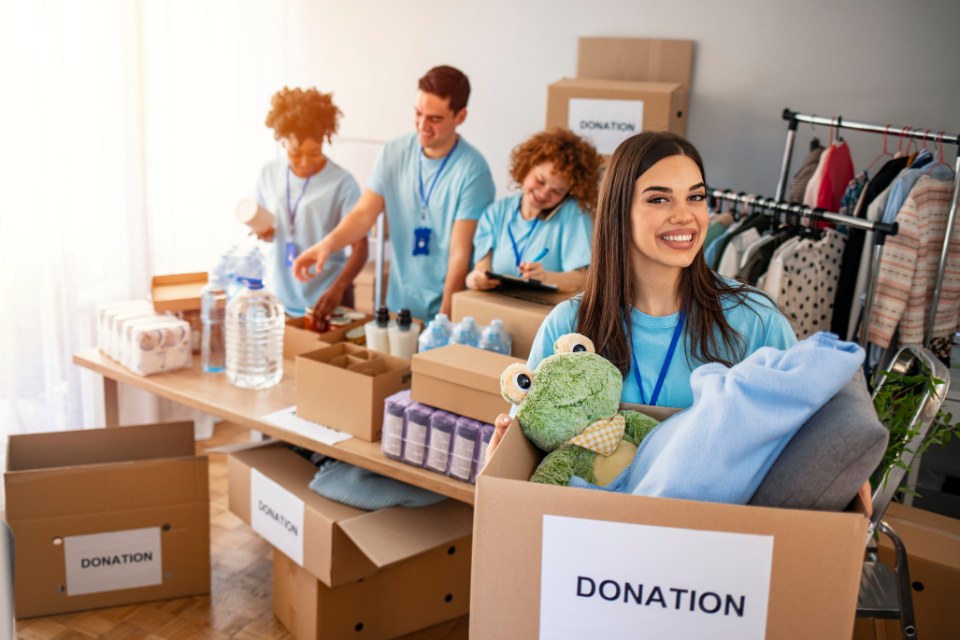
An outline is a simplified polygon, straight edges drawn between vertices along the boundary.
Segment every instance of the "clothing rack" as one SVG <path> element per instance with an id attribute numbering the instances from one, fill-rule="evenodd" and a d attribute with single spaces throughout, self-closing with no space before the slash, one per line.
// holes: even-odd
<path id="1" fill-rule="evenodd" d="M 767 212 L 779 212 L 815 221 L 821 220 L 845 225 L 851 228 L 874 232 L 876 245 L 881 246 L 887 236 L 897 235 L 898 223 L 874 222 L 859 218 L 797 204 L 791 204 L 772 198 L 740 192 L 735 193 L 728 189 L 714 189 L 709 193 L 714 200 L 723 200 L 743 204 L 755 209 L 760 209 Z M 872 297 L 875 291 L 877 277 L 879 270 L 880 252 L 874 252 L 867 302 L 864 307 L 863 325 L 865 328 L 872 312 Z M 866 331 L 862 331 L 861 343 L 866 346 Z"/>
<path id="2" fill-rule="evenodd" d="M 798 123 L 817 124 L 833 128 L 860 131 L 887 135 L 892 133 L 901 139 L 930 141 L 957 145 L 957 153 L 954 170 L 954 184 L 934 291 L 924 333 L 924 346 L 929 348 L 934 327 L 936 314 L 941 296 L 946 265 L 948 260 L 950 239 L 953 233 L 960 194 L 960 135 L 907 126 L 899 127 L 847 120 L 841 117 L 831 118 L 795 112 L 786 107 L 781 116 L 789 123 L 775 199 L 778 203 L 783 201 L 789 174 L 790 165 Z M 874 254 L 871 260 L 872 269 L 866 303 L 864 308 L 862 342 L 866 343 L 866 332 L 876 284 L 884 234 L 880 233 L 874 245 Z"/>

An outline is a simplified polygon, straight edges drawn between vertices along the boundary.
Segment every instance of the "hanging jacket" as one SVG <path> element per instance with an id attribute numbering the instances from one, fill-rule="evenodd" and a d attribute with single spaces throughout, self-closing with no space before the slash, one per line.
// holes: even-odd
<path id="1" fill-rule="evenodd" d="M 936 180 L 926 175 L 920 177 L 897 216 L 899 233 L 887 239 L 880 263 L 876 295 L 867 334 L 869 341 L 885 348 L 890 345 L 893 334 L 899 328 L 900 344 L 923 344 L 927 316 L 935 286 L 953 188 L 952 182 Z M 944 337 L 956 331 L 960 299 L 960 224 L 955 224 L 950 241 L 940 300 L 936 312 L 932 337 Z"/>
<path id="2" fill-rule="evenodd" d="M 816 147 L 812 148 L 801 164 L 799 169 L 791 180 L 787 194 L 787 202 L 791 203 L 798 204 L 803 202 L 805 190 L 819 163 L 820 157 L 824 150 L 824 148 L 818 144 Z"/>
<path id="3" fill-rule="evenodd" d="M 832 144 L 824 166 L 815 206 L 834 213 L 839 210 L 842 197 L 847 186 L 854 176 L 854 170 L 850 150 L 846 142 L 842 140 Z"/>

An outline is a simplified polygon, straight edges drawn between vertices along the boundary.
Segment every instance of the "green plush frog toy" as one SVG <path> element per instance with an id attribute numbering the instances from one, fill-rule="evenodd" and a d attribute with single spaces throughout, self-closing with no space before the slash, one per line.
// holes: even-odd
<path id="1" fill-rule="evenodd" d="M 622 386 L 622 374 L 612 363 L 596 353 L 591 340 L 579 334 L 571 333 L 560 337 L 554 346 L 555 353 L 542 361 L 534 373 L 521 363 L 512 364 L 501 374 L 501 393 L 506 400 L 518 406 L 516 417 L 525 436 L 548 454 L 534 472 L 530 481 L 549 484 L 567 485 L 574 475 L 596 485 L 605 486 L 632 462 L 639 443 L 658 422 L 650 417 L 632 410 L 618 411 Z"/>

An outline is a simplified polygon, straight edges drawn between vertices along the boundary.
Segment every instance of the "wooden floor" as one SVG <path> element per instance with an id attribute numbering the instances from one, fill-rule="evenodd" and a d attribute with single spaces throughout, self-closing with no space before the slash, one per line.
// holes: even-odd
<path id="1" fill-rule="evenodd" d="M 227 462 L 225 453 L 209 453 L 211 505 L 211 595 L 23 620 L 16 623 L 17 637 L 24 640 L 83 640 L 91 638 L 134 640 L 160 640 L 215 639 L 278 640 L 292 637 L 273 616 L 271 597 L 271 546 L 228 510 Z M 467 638 L 468 618 L 464 617 L 406 637 L 406 640 L 458 640 Z M 248 429 L 228 423 L 218 423 L 213 439 L 197 442 L 197 452 L 203 454 L 209 448 L 248 441 L 250 437 Z"/>

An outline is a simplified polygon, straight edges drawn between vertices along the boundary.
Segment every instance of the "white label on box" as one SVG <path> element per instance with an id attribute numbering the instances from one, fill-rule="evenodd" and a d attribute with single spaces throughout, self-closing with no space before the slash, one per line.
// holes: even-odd
<path id="1" fill-rule="evenodd" d="M 67 595 L 72 596 L 134 588 L 161 585 L 162 581 L 161 533 L 159 527 L 146 528 L 94 534 L 63 537 Z"/>
<path id="2" fill-rule="evenodd" d="M 611 155 L 618 145 L 630 136 L 642 132 L 644 104 L 643 100 L 620 100 L 571 98 L 568 104 L 568 127 L 575 133 L 593 142 L 600 154 Z"/>
<path id="3" fill-rule="evenodd" d="M 634 637 L 642 628 L 644 637 L 733 639 L 738 640 L 763 639 L 765 635 L 772 561 L 773 537 L 769 536 L 674 528 L 544 515 L 541 578 L 540 638 L 577 637 Z"/>
<path id="4" fill-rule="evenodd" d="M 251 469 L 250 485 L 251 507 L 251 527 L 266 540 L 302 567 L 303 557 L 304 537 L 303 533 L 304 515 L 304 504 L 301 499 L 256 469 Z"/>
<path id="5" fill-rule="evenodd" d="M 475 448 L 476 448 L 476 441 L 472 438 L 457 436 L 454 440 L 453 448 L 450 459 L 449 475 L 462 480 L 468 480 L 471 474 Z"/>

